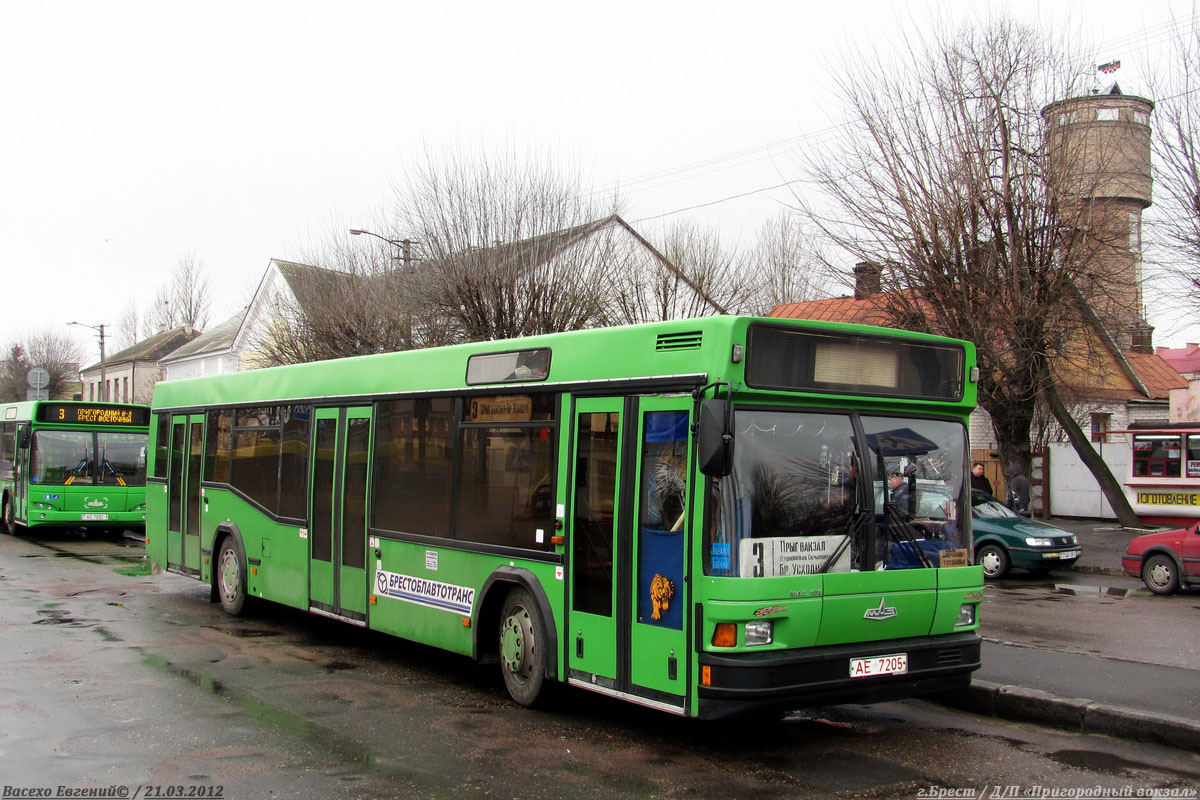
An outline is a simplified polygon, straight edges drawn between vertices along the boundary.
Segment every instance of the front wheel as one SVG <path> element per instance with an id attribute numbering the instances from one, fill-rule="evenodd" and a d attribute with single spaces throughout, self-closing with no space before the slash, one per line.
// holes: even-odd
<path id="1" fill-rule="evenodd" d="M 239 616 L 243 613 L 246 601 L 246 576 L 245 561 L 238 543 L 232 536 L 228 536 L 223 541 L 219 551 L 214 578 L 220 603 L 224 611 L 233 616 Z"/>
<path id="2" fill-rule="evenodd" d="M 1161 552 L 1153 555 L 1144 562 L 1142 569 L 1142 579 L 1149 590 L 1154 593 L 1164 595 L 1171 594 L 1177 591 L 1179 587 L 1179 579 L 1176 565 L 1173 559 Z"/>
<path id="3" fill-rule="evenodd" d="M 547 661 L 545 629 L 541 616 L 530 594 L 525 589 L 515 589 L 507 595 L 500 617 L 499 644 L 501 671 L 507 691 L 515 702 L 523 706 L 531 706 L 536 703 L 543 689 Z"/>
<path id="4" fill-rule="evenodd" d="M 989 543 L 978 548 L 976 552 L 976 563 L 982 565 L 985 579 L 999 579 L 1006 575 L 1010 566 L 1010 560 L 1007 552 L 1002 546 Z"/>

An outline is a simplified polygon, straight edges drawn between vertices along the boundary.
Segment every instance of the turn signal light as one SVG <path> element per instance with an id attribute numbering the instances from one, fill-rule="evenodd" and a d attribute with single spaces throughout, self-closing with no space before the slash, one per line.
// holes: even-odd
<path id="1" fill-rule="evenodd" d="M 737 629 L 735 624 L 731 623 L 718 623 L 715 628 L 712 640 L 712 645 L 716 647 L 735 647 L 737 643 Z"/>
<path id="2" fill-rule="evenodd" d="M 712 686 L 712 681 L 711 666 L 705 665 L 701 667 L 701 684 L 705 686 Z"/>

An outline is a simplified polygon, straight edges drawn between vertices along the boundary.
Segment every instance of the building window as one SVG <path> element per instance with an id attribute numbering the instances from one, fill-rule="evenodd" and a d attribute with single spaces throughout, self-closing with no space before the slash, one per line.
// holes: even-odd
<path id="1" fill-rule="evenodd" d="M 1108 413 L 1093 413 L 1091 416 L 1091 442 L 1108 442 L 1107 437 L 1108 432 L 1111 428 L 1111 419 L 1112 415 Z"/>
<path id="2" fill-rule="evenodd" d="M 1131 252 L 1140 253 L 1141 249 L 1141 213 L 1138 211 L 1128 211 L 1129 235 L 1129 248 Z"/>
<path id="3" fill-rule="evenodd" d="M 126 402 L 131 402 L 130 390 L 129 385 L 129 378 L 125 377 L 123 380 L 123 395 Z"/>
<path id="4" fill-rule="evenodd" d="M 1117 121 L 1119 118 L 1119 111 L 1115 108 L 1102 108 L 1097 110 L 1097 120 L 1102 121 Z"/>
<path id="5" fill-rule="evenodd" d="M 1147 125 L 1149 121 L 1149 116 L 1147 112 L 1143 111 L 1134 111 L 1133 114 L 1134 121 L 1139 124 Z"/>

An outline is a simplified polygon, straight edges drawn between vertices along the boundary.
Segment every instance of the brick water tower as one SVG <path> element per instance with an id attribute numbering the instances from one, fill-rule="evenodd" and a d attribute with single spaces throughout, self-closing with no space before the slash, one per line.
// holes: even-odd
<path id="1" fill-rule="evenodd" d="M 1052 182 L 1060 186 L 1064 200 L 1077 203 L 1078 217 L 1072 259 L 1078 259 L 1081 289 L 1120 348 L 1152 352 L 1150 326 L 1145 322 L 1142 292 L 1142 213 L 1152 202 L 1151 145 L 1150 116 L 1155 104 L 1148 99 L 1124 95 L 1115 83 L 1110 91 L 1056 101 L 1041 110 L 1047 129 Z"/>

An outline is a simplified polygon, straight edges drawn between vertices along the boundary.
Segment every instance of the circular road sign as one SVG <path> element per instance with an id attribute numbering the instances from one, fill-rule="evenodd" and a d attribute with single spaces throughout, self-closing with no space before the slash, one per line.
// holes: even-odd
<path id="1" fill-rule="evenodd" d="M 45 369 L 40 367 L 36 367 L 29 370 L 27 374 L 27 380 L 29 385 L 36 389 L 44 388 L 48 385 L 50 378 L 49 372 Z"/>

